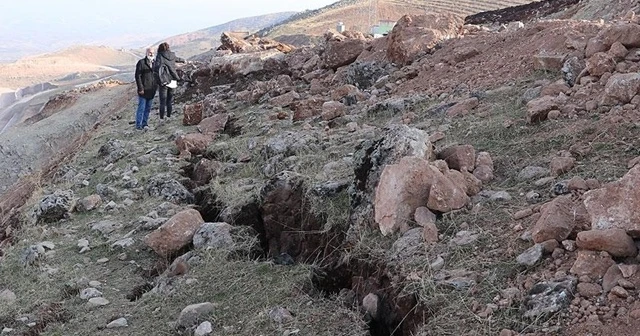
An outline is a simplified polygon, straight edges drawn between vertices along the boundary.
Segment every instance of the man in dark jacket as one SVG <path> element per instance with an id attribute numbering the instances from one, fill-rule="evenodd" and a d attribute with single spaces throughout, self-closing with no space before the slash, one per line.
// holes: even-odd
<path id="1" fill-rule="evenodd" d="M 165 113 L 167 118 L 170 118 L 172 113 L 173 97 L 174 88 L 167 86 L 172 81 L 178 81 L 179 77 L 176 70 L 176 62 L 181 63 L 185 63 L 184 59 L 178 57 L 171 51 L 168 43 L 165 42 L 159 45 L 154 66 L 154 71 L 159 85 L 160 107 L 160 119 L 164 121 Z"/>
<path id="2" fill-rule="evenodd" d="M 147 127 L 148 119 L 153 99 L 155 96 L 157 88 L 157 83 L 153 71 L 153 52 L 150 48 L 146 50 L 146 57 L 138 61 L 136 67 L 135 76 L 139 101 L 136 113 L 136 129 L 141 130 Z"/>

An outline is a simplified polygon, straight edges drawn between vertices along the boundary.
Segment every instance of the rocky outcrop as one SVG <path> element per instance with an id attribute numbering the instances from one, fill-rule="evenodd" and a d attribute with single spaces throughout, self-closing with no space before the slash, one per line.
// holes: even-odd
<path id="1" fill-rule="evenodd" d="M 387 56 L 389 60 L 398 64 L 406 65 L 412 62 L 429 51 L 442 41 L 456 37 L 460 34 L 463 23 L 462 19 L 452 14 L 441 14 L 429 13 L 431 14 L 413 15 L 405 15 L 399 20 L 389 35 L 388 38 Z"/>
<path id="2" fill-rule="evenodd" d="M 348 65 L 354 62 L 363 51 L 365 46 L 365 41 L 358 39 L 346 39 L 342 40 L 338 40 L 328 41 L 322 58 L 324 68 L 333 69 Z"/>
<path id="3" fill-rule="evenodd" d="M 33 210 L 33 215 L 36 222 L 50 223 L 59 221 L 67 216 L 69 212 L 73 209 L 75 200 L 73 190 L 56 190 L 54 193 L 44 196 L 37 204 Z"/>

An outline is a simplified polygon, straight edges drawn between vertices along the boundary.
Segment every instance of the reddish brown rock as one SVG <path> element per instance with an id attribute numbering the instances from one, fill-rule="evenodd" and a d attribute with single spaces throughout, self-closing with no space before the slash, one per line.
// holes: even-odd
<path id="1" fill-rule="evenodd" d="M 618 285 L 619 281 L 625 279 L 619 267 L 615 263 L 609 267 L 606 271 L 602 277 L 602 286 L 605 293 L 608 293 L 613 288 Z"/>
<path id="2" fill-rule="evenodd" d="M 588 190 L 589 188 L 586 181 L 581 177 L 577 176 L 576 176 L 569 180 L 568 185 L 569 190 L 573 191 L 576 190 Z"/>
<path id="3" fill-rule="evenodd" d="M 398 164 L 388 165 L 384 168 L 378 185 L 376 189 L 374 202 L 375 222 L 378 224 L 382 234 L 386 236 L 394 233 L 402 227 L 407 225 L 407 221 L 415 214 L 416 209 L 427 204 L 429 197 L 429 189 L 433 174 L 433 171 L 426 160 L 414 157 L 403 157 Z"/>
<path id="4" fill-rule="evenodd" d="M 616 264 L 607 253 L 582 250 L 577 252 L 577 258 L 574 264 L 570 270 L 570 273 L 579 277 L 586 275 L 593 279 L 597 279 L 602 278 L 610 267 Z"/>
<path id="5" fill-rule="evenodd" d="M 290 105 L 296 100 L 300 99 L 300 95 L 296 92 L 295 91 L 291 91 L 276 97 L 270 99 L 269 102 L 272 106 L 283 107 L 289 106 Z"/>
<path id="6" fill-rule="evenodd" d="M 605 95 L 603 101 L 604 104 L 611 105 L 618 103 L 625 104 L 630 102 L 637 93 L 640 92 L 640 73 L 630 73 L 626 74 L 613 74 L 607 81 L 605 87 Z"/>
<path id="7" fill-rule="evenodd" d="M 460 145 L 458 146 L 452 146 L 444 149 L 438 153 L 437 158 L 443 160 L 447 162 L 449 168 L 454 169 L 460 171 L 473 171 L 475 164 L 476 160 L 475 149 L 470 145 Z"/>
<path id="8" fill-rule="evenodd" d="M 345 105 L 339 102 L 335 101 L 325 102 L 322 106 L 322 116 L 323 120 L 328 121 L 345 115 L 347 110 Z"/>
<path id="9" fill-rule="evenodd" d="M 417 208 L 426 205 L 429 209 L 441 212 L 447 212 L 464 207 L 468 203 L 469 199 L 464 190 L 449 179 L 436 168 L 429 165 L 428 161 L 415 157 L 403 157 L 399 163 L 385 166 L 375 193 L 374 209 L 376 222 L 385 236 L 391 234 L 406 225 L 407 220 L 411 219 Z"/>
<path id="10" fill-rule="evenodd" d="M 606 73 L 611 73 L 615 71 L 616 65 L 616 61 L 612 56 L 607 53 L 603 52 L 599 52 L 590 57 L 586 62 L 586 68 L 590 75 L 599 77 Z"/>
<path id="11" fill-rule="evenodd" d="M 539 243 L 546 241 L 550 239 L 554 239 L 560 242 L 567 239 L 576 226 L 582 227 L 587 219 L 586 211 L 582 205 L 574 203 L 570 196 L 560 196 L 550 202 L 543 205 L 541 209 L 541 214 L 532 231 L 532 235 L 534 242 Z"/>
<path id="12" fill-rule="evenodd" d="M 559 71 L 562 69 L 566 59 L 566 55 L 544 54 L 538 54 L 533 57 L 534 68 L 537 70 L 554 71 Z"/>
<path id="13" fill-rule="evenodd" d="M 85 212 L 90 211 L 95 209 L 102 203 L 102 199 L 100 195 L 96 194 L 85 197 L 77 202 L 76 207 L 76 211 L 81 212 Z"/>
<path id="14" fill-rule="evenodd" d="M 194 133 L 188 134 L 179 136 L 175 141 L 177 147 L 181 155 L 181 156 L 190 155 L 200 155 L 204 153 L 213 140 L 213 137 L 209 135 Z"/>
<path id="15" fill-rule="evenodd" d="M 532 209 L 531 208 L 527 208 L 519 211 L 514 214 L 513 217 L 514 220 L 520 220 L 526 218 L 530 216 L 534 213 Z"/>
<path id="16" fill-rule="evenodd" d="M 632 238 L 626 234 L 625 230 L 621 229 L 608 229 L 606 230 L 595 230 L 585 231 L 578 233 L 576 241 L 578 247 L 583 249 L 601 251 L 605 251 L 615 257 L 634 257 L 639 253 Z"/>
<path id="17" fill-rule="evenodd" d="M 388 36 L 387 58 L 392 62 L 404 65 L 411 63 L 418 57 L 437 45 L 440 42 L 444 40 L 457 37 L 462 30 L 463 22 L 462 18 L 451 14 L 434 14 L 412 15 L 406 15 L 401 18 Z"/>
<path id="18" fill-rule="evenodd" d="M 353 85 L 347 84 L 344 85 L 339 87 L 331 92 L 331 99 L 335 101 L 340 101 L 347 96 L 355 94 L 359 92 L 358 88 Z"/>
<path id="19" fill-rule="evenodd" d="M 586 57 L 590 57 L 599 52 L 607 52 L 616 41 L 628 48 L 640 47 L 640 25 L 629 23 L 626 24 L 613 24 L 602 29 L 596 36 L 588 41 L 585 53 Z"/>
<path id="20" fill-rule="evenodd" d="M 204 222 L 199 212 L 193 209 L 189 209 L 178 213 L 172 217 L 164 224 L 154 231 L 145 237 L 145 244 L 154 250 L 160 257 L 169 257 L 178 252 L 186 246 L 190 244 L 196 232 Z"/>
<path id="21" fill-rule="evenodd" d="M 574 167 L 576 162 L 575 158 L 569 157 L 556 157 L 551 160 L 550 167 L 551 174 L 554 176 L 558 176 L 568 172 Z"/>
<path id="22" fill-rule="evenodd" d="M 455 117 L 467 115 L 475 108 L 479 105 L 479 101 L 477 97 L 473 97 L 459 102 L 447 110 L 447 115 L 450 117 Z"/>
<path id="23" fill-rule="evenodd" d="M 340 67 L 348 65 L 354 62 L 363 51 L 365 46 L 365 42 L 359 39 L 347 39 L 340 42 L 336 40 L 327 42 L 325 51 L 323 55 L 323 68 L 334 69 L 334 70 Z"/>
<path id="24" fill-rule="evenodd" d="M 628 235 L 634 238 L 640 238 L 640 187 L 640 166 L 636 166 L 629 171 L 625 176 L 618 181 L 607 184 L 603 188 L 589 191 L 584 196 L 584 203 L 591 218 L 592 228 L 595 230 L 601 230 L 618 228 L 626 231 Z"/>
<path id="25" fill-rule="evenodd" d="M 453 58 L 453 62 L 458 63 L 463 62 L 476 56 L 480 54 L 480 53 L 476 48 L 472 47 L 465 47 L 461 48 L 457 48 L 454 53 Z"/>
<path id="26" fill-rule="evenodd" d="M 562 106 L 556 97 L 544 96 L 544 97 L 538 98 L 532 100 L 527 103 L 527 122 L 532 123 L 541 122 L 547 120 L 549 112 L 553 110 L 557 110 Z"/>
<path id="27" fill-rule="evenodd" d="M 629 51 L 623 44 L 619 42 L 615 42 L 611 47 L 608 52 L 615 60 L 620 61 L 624 59 L 626 59 L 625 58 L 629 52 Z"/>
<path id="28" fill-rule="evenodd" d="M 322 107 L 325 101 L 321 98 L 317 97 L 311 97 L 306 99 L 292 103 L 291 107 L 294 112 L 293 121 L 299 121 L 321 115 L 322 111 Z"/>
<path id="29" fill-rule="evenodd" d="M 203 134 L 210 135 L 216 135 L 214 134 L 222 133 L 225 129 L 229 119 L 229 114 L 216 114 L 211 117 L 203 119 L 198 126 L 198 130 Z"/>
<path id="30" fill-rule="evenodd" d="M 429 209 L 443 213 L 445 213 L 463 208 L 470 200 L 465 191 L 465 190 L 457 185 L 434 167 L 431 167 L 433 173 L 427 206 Z"/>
<path id="31" fill-rule="evenodd" d="M 414 218 L 416 222 L 419 226 L 425 226 L 428 224 L 434 224 L 435 226 L 436 219 L 437 221 L 436 215 L 431 212 L 428 208 L 424 207 L 418 207 L 415 212 L 414 214 Z"/>
<path id="32" fill-rule="evenodd" d="M 602 288 L 600 285 L 591 283 L 583 283 L 585 282 L 577 284 L 577 289 L 581 297 L 588 298 L 596 297 L 602 294 Z"/>
<path id="33" fill-rule="evenodd" d="M 555 97 L 562 93 L 565 94 L 569 93 L 572 89 L 564 83 L 564 81 L 560 82 L 557 82 L 544 86 L 541 91 L 540 96 L 551 96 Z"/>
<path id="34" fill-rule="evenodd" d="M 473 174 L 463 170 L 461 173 L 463 175 L 465 182 L 467 195 L 470 196 L 474 196 L 480 193 L 482 189 L 483 183 L 483 181 L 478 178 Z"/>
<path id="35" fill-rule="evenodd" d="M 203 117 L 203 103 L 197 103 L 195 104 L 185 105 L 183 111 L 183 125 L 188 126 L 196 125 L 200 123 Z"/>
<path id="36" fill-rule="evenodd" d="M 599 189 L 601 186 L 600 182 L 596 179 L 588 179 L 585 181 L 589 190 L 592 190 Z"/>
<path id="37" fill-rule="evenodd" d="M 476 178 L 483 182 L 489 182 L 494 179 L 494 177 L 493 168 L 489 166 L 485 165 L 479 165 L 474 169 L 473 174 Z"/>

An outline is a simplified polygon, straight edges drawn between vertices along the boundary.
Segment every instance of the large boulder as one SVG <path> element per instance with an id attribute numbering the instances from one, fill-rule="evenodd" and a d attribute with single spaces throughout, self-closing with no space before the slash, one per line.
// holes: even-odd
<path id="1" fill-rule="evenodd" d="M 145 237 L 145 243 L 157 253 L 160 257 L 168 257 L 178 252 L 191 243 L 194 235 L 204 222 L 199 212 L 193 209 L 189 209 L 178 213 L 172 217 L 160 227 Z"/>
<path id="2" fill-rule="evenodd" d="M 576 243 L 579 248 L 598 251 L 605 251 L 615 257 L 634 257 L 638 254 L 638 250 L 632 238 L 622 229 L 608 229 L 604 230 L 593 230 L 580 232 L 577 236 Z"/>
<path id="3" fill-rule="evenodd" d="M 640 92 L 640 73 L 629 73 L 625 74 L 615 74 L 610 77 L 606 84 L 605 89 L 604 104 L 613 104 L 618 103 L 625 104 L 631 102 L 634 96 Z"/>
<path id="4" fill-rule="evenodd" d="M 586 62 L 586 68 L 591 76 L 596 76 L 600 77 L 605 73 L 611 73 L 615 71 L 616 65 L 616 61 L 612 56 L 605 52 L 599 52 L 590 57 Z"/>
<path id="5" fill-rule="evenodd" d="M 116 162 L 124 157 L 128 154 L 128 151 L 125 143 L 117 139 L 110 139 L 104 144 L 100 147 L 98 153 L 100 157 L 104 157 L 107 164 Z"/>
<path id="6" fill-rule="evenodd" d="M 390 61 L 400 64 L 409 64 L 444 40 L 455 38 L 460 34 L 464 22 L 462 18 L 452 14 L 428 13 L 430 14 L 412 15 L 405 15 L 399 20 L 389 35 L 388 40 L 387 56 Z"/>
<path id="7" fill-rule="evenodd" d="M 38 222 L 42 222 L 47 223 L 56 222 L 66 217 L 74 206 L 75 199 L 74 198 L 74 194 L 72 190 L 56 190 L 54 193 L 44 196 L 36 205 L 33 211 L 34 219 Z"/>
<path id="8" fill-rule="evenodd" d="M 398 164 L 386 165 L 380 177 L 380 182 L 376 190 L 374 208 L 376 221 L 383 235 L 387 236 L 394 233 L 399 229 L 405 231 L 409 227 L 408 222 L 412 220 L 416 209 L 423 206 L 439 212 L 447 212 L 464 207 L 468 203 L 469 199 L 463 186 L 456 184 L 436 168 L 430 165 L 428 161 L 415 157 L 403 157 Z"/>
<path id="9" fill-rule="evenodd" d="M 573 201 L 570 196 L 561 196 L 542 206 L 541 210 L 541 214 L 532 231 L 532 235 L 534 242 L 539 243 L 554 239 L 560 242 L 567 239 L 573 230 L 577 227 L 584 227 L 588 222 L 587 213 L 583 206 Z"/>
<path id="10" fill-rule="evenodd" d="M 429 161 L 434 158 L 433 147 L 426 132 L 415 128 L 411 128 L 405 125 L 393 125 L 385 130 L 381 137 L 364 142 L 358 149 L 354 156 L 355 167 L 354 171 L 355 179 L 349 190 L 351 202 L 351 210 L 350 219 L 354 225 L 350 226 L 355 230 L 367 226 L 373 228 L 378 226 L 374 220 L 373 208 L 374 202 L 374 196 L 380 180 L 381 175 L 385 166 L 399 162 L 404 156 L 412 156 Z"/>
<path id="11" fill-rule="evenodd" d="M 348 65 L 354 62 L 362 52 L 365 46 L 365 41 L 358 39 L 346 39 L 341 41 L 335 40 L 327 42 L 325 50 L 322 56 L 323 64 L 323 68 L 334 69 Z"/>
<path id="12" fill-rule="evenodd" d="M 640 164 L 633 168 L 618 181 L 607 184 L 603 188 L 589 191 L 584 196 L 584 204 L 591 219 L 592 228 L 595 230 L 601 230 L 618 228 L 626 231 L 628 235 L 634 238 L 640 238 L 640 187 Z"/>
<path id="13" fill-rule="evenodd" d="M 640 47 L 640 26 L 632 23 L 627 23 L 623 24 L 615 24 L 603 29 L 593 38 L 589 39 L 585 52 L 587 58 L 599 52 L 607 52 L 615 42 L 620 42 L 624 47 L 631 48 Z"/>

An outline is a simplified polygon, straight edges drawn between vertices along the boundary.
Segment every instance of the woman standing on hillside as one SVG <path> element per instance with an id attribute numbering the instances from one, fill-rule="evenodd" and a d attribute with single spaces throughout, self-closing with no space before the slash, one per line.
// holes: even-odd
<path id="1" fill-rule="evenodd" d="M 184 59 L 178 57 L 171 51 L 168 43 L 164 42 L 159 45 L 155 63 L 154 64 L 154 71 L 159 84 L 160 110 L 160 119 L 164 121 L 165 113 L 167 118 L 171 117 L 173 105 L 173 90 L 176 88 L 175 83 L 180 79 L 176 71 L 176 62 L 181 63 L 185 63 Z"/>

